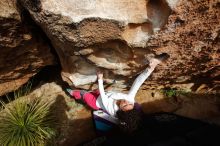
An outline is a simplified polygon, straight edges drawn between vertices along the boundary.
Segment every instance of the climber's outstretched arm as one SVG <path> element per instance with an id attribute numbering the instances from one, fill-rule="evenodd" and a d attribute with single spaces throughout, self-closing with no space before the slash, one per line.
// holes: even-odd
<path id="1" fill-rule="evenodd" d="M 154 70 L 158 64 L 165 60 L 169 57 L 169 55 L 165 53 L 164 53 L 160 55 L 159 55 L 154 58 L 150 59 L 150 62 L 149 67 L 144 70 L 135 80 L 132 85 L 128 94 L 128 98 L 130 98 L 130 100 L 134 100 L 136 94 L 140 87 L 144 82 L 151 74 Z"/>

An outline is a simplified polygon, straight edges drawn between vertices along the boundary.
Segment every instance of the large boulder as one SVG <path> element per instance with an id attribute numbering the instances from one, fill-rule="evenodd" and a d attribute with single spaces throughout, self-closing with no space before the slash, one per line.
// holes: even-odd
<path id="1" fill-rule="evenodd" d="M 0 95 L 2 95 L 17 89 L 26 82 L 44 66 L 49 65 L 54 63 L 54 57 L 50 52 L 50 48 L 46 40 L 43 40 L 42 37 L 38 31 L 39 29 L 31 24 L 31 20 L 26 15 L 26 18 L 22 18 L 23 14 L 22 9 L 20 9 L 16 1 L 17 0 L 0 0 L 0 26 L 1 24 L 0 33 Z"/>
<path id="2" fill-rule="evenodd" d="M 76 87 L 91 88 L 96 79 L 96 69 L 102 69 L 107 83 L 113 83 L 115 78 L 117 85 L 115 88 L 122 89 L 130 86 L 132 82 L 128 82 L 128 78 L 134 77 L 149 64 L 148 58 L 156 54 L 167 53 L 171 56 L 167 63 L 159 66 L 147 84 L 162 84 L 166 86 L 177 84 L 188 84 L 183 86 L 189 88 L 195 88 L 204 83 L 213 83 L 213 88 L 216 84 L 216 78 L 219 77 L 218 66 L 219 53 L 218 49 L 219 43 L 219 1 L 207 1 L 203 0 L 198 2 L 183 0 L 139 0 L 137 1 L 129 0 L 61 0 L 57 1 L 49 0 L 20 0 L 25 8 L 29 11 L 34 20 L 40 25 L 50 39 L 58 54 L 63 68 L 62 73 L 63 79 L 69 82 L 69 84 Z M 209 80 L 200 79 L 201 75 L 204 78 L 209 77 Z"/>

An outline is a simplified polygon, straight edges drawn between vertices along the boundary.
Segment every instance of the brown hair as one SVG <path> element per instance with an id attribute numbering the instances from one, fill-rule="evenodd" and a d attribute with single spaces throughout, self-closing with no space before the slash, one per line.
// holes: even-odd
<path id="1" fill-rule="evenodd" d="M 127 111 L 118 110 L 117 113 L 116 113 L 119 120 L 119 125 L 118 125 L 120 129 L 121 129 L 123 133 L 127 134 L 131 134 L 138 130 L 142 125 L 143 124 L 142 117 L 142 112 L 139 110 L 135 108 L 134 109 Z"/>

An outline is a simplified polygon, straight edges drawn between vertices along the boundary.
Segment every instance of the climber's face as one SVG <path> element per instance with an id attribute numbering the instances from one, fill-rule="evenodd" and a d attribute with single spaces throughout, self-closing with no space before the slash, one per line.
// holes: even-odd
<path id="1" fill-rule="evenodd" d="M 121 100 L 119 106 L 119 108 L 123 111 L 128 111 L 133 109 L 134 108 L 134 104 L 133 104 L 126 100 Z"/>

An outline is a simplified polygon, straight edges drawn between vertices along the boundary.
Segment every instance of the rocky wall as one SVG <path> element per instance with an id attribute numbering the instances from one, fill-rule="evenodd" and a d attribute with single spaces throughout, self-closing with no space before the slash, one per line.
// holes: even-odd
<path id="1" fill-rule="evenodd" d="M 92 88 L 96 80 L 96 71 L 101 69 L 104 73 L 104 77 L 107 84 L 117 83 L 116 89 L 125 89 L 130 86 L 135 76 L 148 65 L 149 57 L 165 52 L 171 56 L 167 62 L 159 66 L 150 79 L 146 82 L 145 87 L 150 87 L 147 85 L 160 86 L 177 86 L 195 90 L 203 83 L 215 89 L 218 82 L 219 72 L 219 2 L 214 0 L 210 1 L 201 0 L 199 1 L 175 0 L 141 0 L 137 1 L 129 0 L 64 0 L 57 1 L 47 0 L 20 0 L 25 8 L 29 11 L 34 20 L 40 25 L 50 39 L 58 54 L 63 68 L 62 73 L 63 79 L 73 86 L 84 88 Z"/>
<path id="2" fill-rule="evenodd" d="M 54 64 L 55 62 L 54 56 L 51 54 L 48 39 L 40 33 L 40 29 L 34 24 L 30 18 L 27 13 L 24 13 L 22 7 L 19 6 L 16 0 L 1 0 L 0 3 L 0 64 L 0 95 L 3 95 L 9 92 L 13 91 L 17 89 L 24 84 L 44 66 Z"/>

